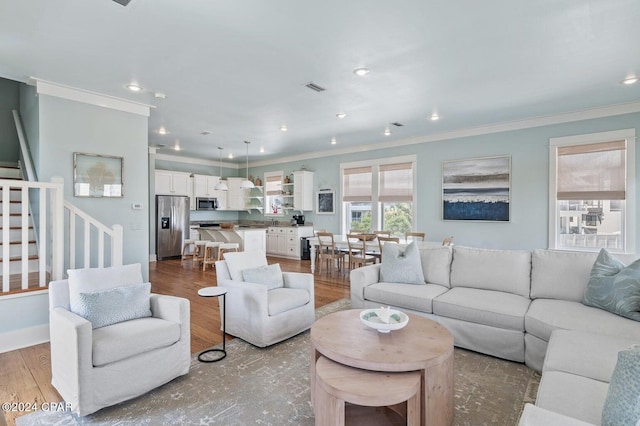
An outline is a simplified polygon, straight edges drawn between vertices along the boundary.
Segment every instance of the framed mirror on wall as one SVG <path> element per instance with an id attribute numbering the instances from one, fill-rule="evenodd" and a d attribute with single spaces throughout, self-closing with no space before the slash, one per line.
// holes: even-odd
<path id="1" fill-rule="evenodd" d="M 81 153 L 76 152 L 74 155 L 74 196 L 79 197 L 123 197 L 123 157 Z"/>

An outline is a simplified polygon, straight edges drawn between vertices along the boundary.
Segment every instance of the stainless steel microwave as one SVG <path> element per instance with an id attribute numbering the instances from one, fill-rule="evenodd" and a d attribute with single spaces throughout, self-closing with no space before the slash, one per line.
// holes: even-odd
<path id="1" fill-rule="evenodd" d="M 217 198 L 200 197 L 196 197 L 196 210 L 216 210 L 218 207 L 218 202 Z"/>

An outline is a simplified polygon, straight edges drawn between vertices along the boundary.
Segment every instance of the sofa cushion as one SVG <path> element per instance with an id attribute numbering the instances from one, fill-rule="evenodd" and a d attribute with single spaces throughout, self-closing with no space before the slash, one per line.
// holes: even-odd
<path id="1" fill-rule="evenodd" d="M 534 299 L 542 298 L 566 300 L 578 302 L 582 302 L 585 290 L 590 277 L 591 270 L 597 256 L 595 252 L 576 252 L 553 250 L 544 250 L 540 249 L 532 251 L 531 290 L 530 298 Z M 623 262 L 628 264 L 637 259 L 637 255 L 615 255 Z"/>
<path id="2" fill-rule="evenodd" d="M 157 318 L 142 318 L 129 321 L 122 322 L 97 329 L 93 331 L 93 365 L 97 367 L 121 360 L 157 349 L 170 346 L 180 339 L 180 324 Z"/>
<path id="3" fill-rule="evenodd" d="M 428 283 L 438 284 L 443 286 L 450 287 L 450 280 L 451 264 L 453 251 L 451 246 L 447 246 L 443 247 L 425 247 L 419 249 L 424 280 Z"/>
<path id="4" fill-rule="evenodd" d="M 586 305 L 604 309 L 611 312 L 640 322 L 640 259 L 627 266 L 603 248 L 600 252 L 593 266 L 590 278 L 585 291 L 583 302 Z"/>
<path id="5" fill-rule="evenodd" d="M 440 295 L 449 289 L 441 285 L 433 284 L 427 284 L 418 286 L 411 284 L 381 282 L 364 287 L 364 298 L 369 301 L 379 303 L 382 305 L 389 305 L 400 308 L 404 308 L 427 313 L 433 313 L 433 307 L 432 303 L 434 298 Z"/>
<path id="6" fill-rule="evenodd" d="M 515 294 L 496 291 L 471 288 L 455 287 L 433 300 L 433 312 L 437 315 L 490 326 L 520 331 L 524 331 L 524 317 L 530 302 L 529 299 Z"/>
<path id="7" fill-rule="evenodd" d="M 310 296 L 308 291 L 303 289 L 281 288 L 276 288 L 268 292 L 267 300 L 268 308 L 268 315 L 271 316 L 277 315 L 283 312 L 306 305 L 310 302 Z"/>
<path id="8" fill-rule="evenodd" d="M 245 252 L 233 252 L 225 253 L 224 256 L 225 262 L 231 279 L 235 281 L 243 281 L 243 277 L 242 270 L 249 269 L 263 266 L 267 266 L 267 262 L 266 253 L 259 251 L 249 251 Z"/>
<path id="9" fill-rule="evenodd" d="M 71 269 L 67 271 L 68 276 L 70 308 L 72 312 L 76 312 L 80 309 L 79 300 L 79 294 L 82 292 L 87 293 L 108 290 L 114 288 L 143 282 L 141 267 L 140 263 L 126 265 L 103 268 L 97 268 Z"/>
<path id="10" fill-rule="evenodd" d="M 618 360 L 613 373 L 602 413 L 602 426 L 629 425 L 638 425 L 640 422 L 640 382 L 638 379 L 640 376 L 640 348 L 633 348 L 619 352 Z"/>
<path id="11" fill-rule="evenodd" d="M 536 406 L 528 403 L 525 406 L 519 421 L 518 426 L 595 426 L 591 423 L 588 423 L 548 410 Z"/>
<path id="12" fill-rule="evenodd" d="M 282 288 L 284 285 L 283 275 L 279 264 L 276 264 L 261 266 L 254 268 L 242 269 L 243 281 L 248 282 L 266 285 L 269 290 L 277 288 Z"/>
<path id="13" fill-rule="evenodd" d="M 599 424 L 609 384 L 570 373 L 554 371 L 548 371 L 543 374 L 539 386 L 536 401 L 536 405 L 542 408 L 584 421 L 595 425 Z"/>
<path id="14" fill-rule="evenodd" d="M 380 268 L 380 281 L 413 284 L 424 284 L 425 282 L 421 264 L 421 258 L 415 243 L 411 242 L 408 246 L 404 247 L 397 244 L 386 244 L 382 246 L 382 255 L 383 261 Z"/>
<path id="15" fill-rule="evenodd" d="M 579 330 L 631 339 L 640 340 L 640 323 L 600 309 L 586 306 L 579 302 L 550 299 L 537 299 L 532 301 L 525 317 L 525 331 L 548 342 L 553 330 L 560 329 Z"/>
<path id="16" fill-rule="evenodd" d="M 559 330 L 552 331 L 544 361 L 543 371 L 561 371 L 586 377 L 605 382 L 610 382 L 618 357 L 618 352 L 627 348 L 640 341 L 576 330 Z"/>
<path id="17" fill-rule="evenodd" d="M 75 313 L 90 321 L 94 329 L 129 320 L 151 316 L 150 299 L 151 283 L 140 283 L 97 292 L 86 293 L 82 292 L 78 295 L 78 311 Z"/>
<path id="18" fill-rule="evenodd" d="M 512 250 L 501 250 L 483 249 L 454 246 L 453 251 L 453 258 L 451 266 L 451 287 L 465 287 L 506 292 L 516 294 L 528 298 L 530 290 L 531 255 L 530 251 Z"/>

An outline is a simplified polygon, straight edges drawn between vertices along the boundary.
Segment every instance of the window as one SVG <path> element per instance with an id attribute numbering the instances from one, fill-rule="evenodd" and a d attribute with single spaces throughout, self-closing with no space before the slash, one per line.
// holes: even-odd
<path id="1" fill-rule="evenodd" d="M 409 156 L 362 162 L 341 164 L 342 178 L 343 221 L 342 226 L 344 233 L 354 230 L 370 232 L 374 230 L 389 230 L 393 236 L 404 236 L 404 233 L 413 229 L 414 207 L 414 182 L 415 156 Z"/>
<path id="2" fill-rule="evenodd" d="M 283 181 L 283 171 L 277 171 L 275 172 L 267 172 L 264 174 L 265 190 L 265 205 L 264 216 L 281 216 L 284 214 L 283 203 L 283 189 L 282 185 Z"/>
<path id="3" fill-rule="evenodd" d="M 635 251 L 635 160 L 635 129 L 550 139 L 550 183 L 549 244 L 550 248 L 573 250 L 591 250 L 596 251 L 604 247 L 612 251 L 631 252 Z"/>

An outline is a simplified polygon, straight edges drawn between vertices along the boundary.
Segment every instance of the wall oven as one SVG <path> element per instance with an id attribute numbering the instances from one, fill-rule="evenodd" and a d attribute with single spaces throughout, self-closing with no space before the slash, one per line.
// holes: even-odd
<path id="1" fill-rule="evenodd" d="M 217 198 L 197 197 L 196 200 L 196 210 L 216 210 L 218 207 L 218 203 Z"/>

